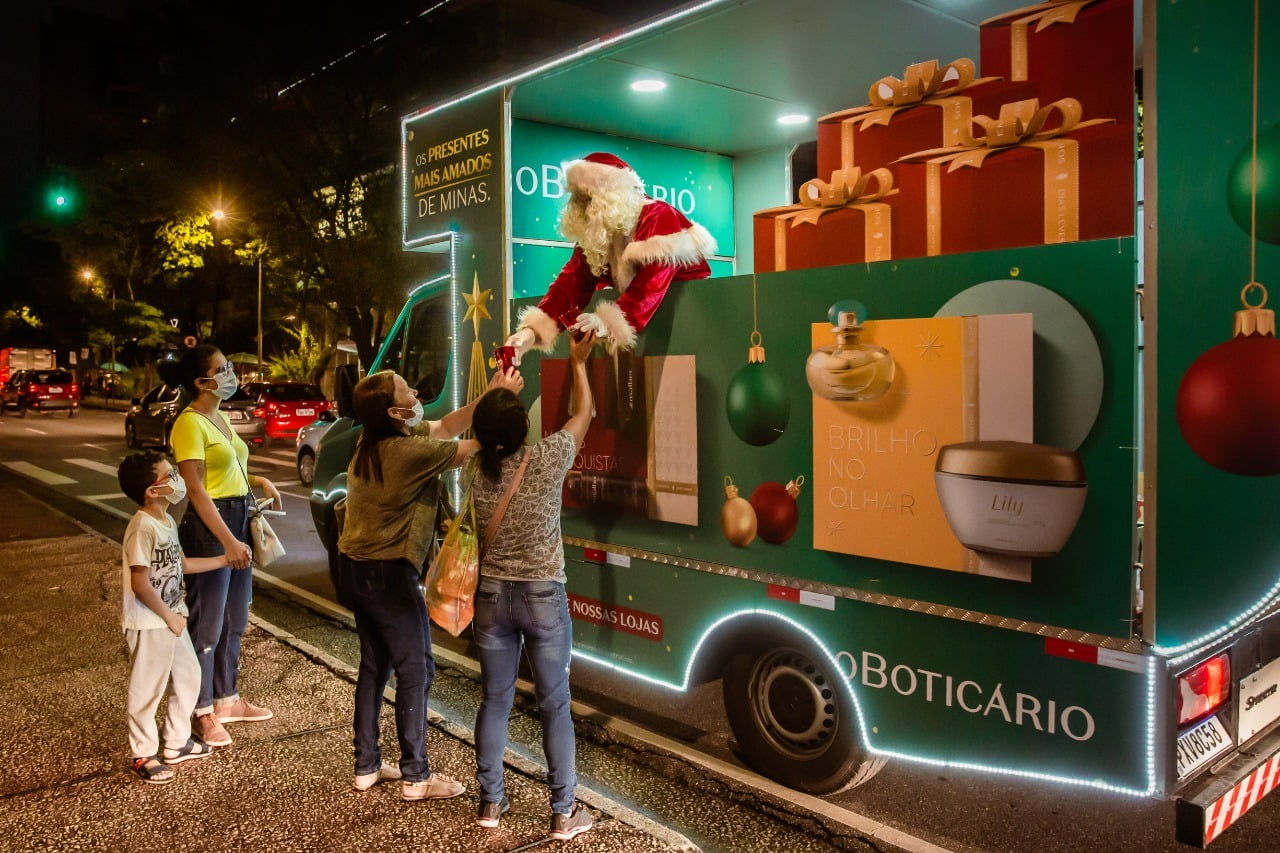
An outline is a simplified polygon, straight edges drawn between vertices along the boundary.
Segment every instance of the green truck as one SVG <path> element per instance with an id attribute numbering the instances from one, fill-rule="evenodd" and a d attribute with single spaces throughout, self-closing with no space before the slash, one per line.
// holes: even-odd
<path id="1" fill-rule="evenodd" d="M 1280 16 L 1268 8 L 1255 26 L 1252 2 L 1047 3 L 1016 11 L 1013 3 L 883 2 L 716 0 L 685 5 L 667 15 L 402 117 L 403 250 L 441 253 L 448 272 L 414 286 L 371 370 L 394 369 L 419 391 L 430 419 L 483 391 L 493 348 L 507 338 L 522 307 L 535 304 L 572 250 L 554 228 L 563 199 L 562 162 L 606 150 L 629 162 L 659 197 L 708 228 L 718 244 L 710 278 L 675 284 L 633 350 L 592 360 L 598 418 L 566 484 L 563 523 L 576 657 L 651 687 L 654 700 L 720 679 L 732 732 L 756 771 L 799 790 L 823 794 L 868 781 L 889 759 L 971 769 L 1098 789 L 1123 797 L 1177 797 L 1177 837 L 1205 846 L 1280 781 L 1280 534 L 1268 519 L 1279 492 L 1266 390 L 1276 390 L 1265 313 L 1245 311 L 1241 336 L 1232 338 L 1232 312 L 1266 301 L 1260 283 L 1280 269 L 1276 178 L 1259 182 L 1256 221 L 1238 216 L 1242 151 L 1277 160 L 1275 68 L 1253 72 L 1251 43 L 1280 37 Z M 1083 66 L 1121 65 L 1118 116 L 1080 129 L 1077 198 L 1054 195 L 1056 141 L 1038 147 L 1028 193 L 992 155 L 967 202 L 944 195 L 974 170 L 935 167 L 938 151 L 888 164 L 898 193 L 871 200 L 892 210 L 892 248 L 872 247 L 872 213 L 827 166 L 872 153 L 871 138 L 974 70 L 998 65 L 996 42 L 1020 39 L 1032 58 L 1030 80 L 1000 67 L 1008 95 L 1062 105 L 1053 76 L 1036 66 L 1058 32 L 1096 25 L 1106 31 Z M 332 513 L 360 427 L 343 418 L 322 439 L 311 503 L 319 534 L 332 547 Z M 566 345 L 548 356 L 530 352 L 521 365 L 536 438 L 563 417 Z M 1079 203 L 1078 231 L 1050 228 L 1062 204 Z M 805 239 L 843 227 L 855 236 L 815 250 Z M 887 86 L 876 116 L 847 109 L 877 98 L 876 81 Z M 1010 111 L 1007 124 L 1038 145 L 1037 130 Z M 1205 78 L 1222 84 L 1207 124 Z M 919 204 L 942 193 L 944 225 Z M 1034 218 L 1033 237 L 995 245 Z M 1249 92 L 1262 81 L 1256 120 Z"/>

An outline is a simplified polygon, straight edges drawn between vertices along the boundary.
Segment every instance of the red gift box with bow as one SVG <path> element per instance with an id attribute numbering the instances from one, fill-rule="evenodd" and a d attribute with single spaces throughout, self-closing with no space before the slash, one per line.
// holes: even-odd
<path id="1" fill-rule="evenodd" d="M 1135 124 L 1134 7 L 1132 0 L 1051 0 L 989 18 L 980 26 L 980 66 L 983 74 L 1000 76 L 1012 82 L 1031 81 L 1039 87 L 1038 95 L 1044 104 L 1068 97 L 1079 100 L 1088 115 L 1112 117 L 1120 125 Z"/>
<path id="2" fill-rule="evenodd" d="M 947 254 L 1133 235 L 1135 224 L 1133 129 L 1104 119 L 1081 121 L 1081 104 L 1066 98 L 1043 107 L 1034 99 L 1005 105 L 998 118 L 975 117 L 975 134 L 965 145 L 916 152 L 897 165 L 898 184 L 902 193 L 895 207 L 897 257 Z"/>
<path id="3" fill-rule="evenodd" d="M 891 197 L 897 194 L 892 173 L 886 168 L 865 173 L 855 168 L 835 171 L 828 182 L 817 178 L 805 183 L 800 189 L 800 203 L 757 211 L 753 216 L 754 268 L 757 272 L 810 268 L 890 259 L 893 255 L 893 216 Z"/>
<path id="4" fill-rule="evenodd" d="M 859 167 L 865 173 L 888 165 L 902 156 L 923 149 L 957 144 L 968 127 L 972 114 L 994 113 L 1003 103 L 1037 96 L 1035 84 L 1024 82 L 1012 84 L 994 77 L 976 78 L 975 65 L 971 59 L 961 58 L 941 66 L 936 59 L 908 66 L 901 79 L 889 75 L 875 82 L 868 90 L 869 104 L 821 116 L 817 126 L 817 175 L 826 176 L 840 169 Z"/>

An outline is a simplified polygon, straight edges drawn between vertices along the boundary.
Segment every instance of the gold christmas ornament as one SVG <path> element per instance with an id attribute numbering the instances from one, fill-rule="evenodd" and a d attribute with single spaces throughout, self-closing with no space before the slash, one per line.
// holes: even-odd
<path id="1" fill-rule="evenodd" d="M 730 543 L 737 547 L 745 547 L 753 541 L 757 532 L 757 518 L 754 508 L 747 500 L 739 496 L 738 489 L 733 483 L 730 476 L 724 476 L 726 502 L 722 507 L 720 520 L 723 534 Z"/>

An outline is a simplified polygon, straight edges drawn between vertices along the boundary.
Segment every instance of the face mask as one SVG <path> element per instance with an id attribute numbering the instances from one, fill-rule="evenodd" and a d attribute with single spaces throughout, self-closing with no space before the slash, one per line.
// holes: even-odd
<path id="1" fill-rule="evenodd" d="M 424 410 L 421 401 L 416 401 L 411 409 L 412 415 L 408 418 L 403 420 L 406 426 L 411 428 L 416 426 L 421 423 L 424 417 Z M 407 407 L 393 407 L 397 409 L 402 410 Z"/>
<path id="2" fill-rule="evenodd" d="M 171 492 L 165 495 L 170 504 L 175 505 L 185 499 L 187 492 L 187 488 L 184 479 L 180 476 L 175 474 L 168 485 L 171 487 Z"/>
<path id="3" fill-rule="evenodd" d="M 214 377 L 204 377 L 214 379 L 217 383 L 217 387 L 213 389 L 212 393 L 221 400 L 226 400 L 235 394 L 239 387 L 239 380 L 233 372 L 221 373 Z"/>

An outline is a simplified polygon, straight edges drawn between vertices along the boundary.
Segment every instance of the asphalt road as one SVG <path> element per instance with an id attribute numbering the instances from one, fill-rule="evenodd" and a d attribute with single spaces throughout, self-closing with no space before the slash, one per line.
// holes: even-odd
<path id="1" fill-rule="evenodd" d="M 839 813 L 847 810 L 898 829 L 927 843 L 952 851 L 1177 851 L 1189 849 L 1173 841 L 1173 803 L 1129 798 L 1078 788 L 891 761 L 868 785 L 825 799 Z M 56 415 L 0 418 L 0 483 L 21 485 L 40 497 L 60 497 L 59 506 L 109 536 L 118 539 L 133 508 L 115 483 L 114 468 L 125 453 L 122 413 L 85 408 L 75 419 Z M 699 688 L 678 701 L 665 691 L 660 698 L 578 661 L 574 668 L 574 696 L 609 713 L 641 724 L 706 755 L 732 764 L 735 760 L 716 682 Z M 286 516 L 272 520 L 289 554 L 270 567 L 271 574 L 312 594 L 332 599 L 324 553 L 315 534 L 306 503 L 306 489 L 298 484 L 291 446 L 253 453 L 249 470 L 274 480 L 284 493 Z M 1280 849 L 1280 794 L 1264 799 L 1210 848 L 1231 853 Z M 442 644 L 465 654 L 465 645 L 446 636 Z"/>

